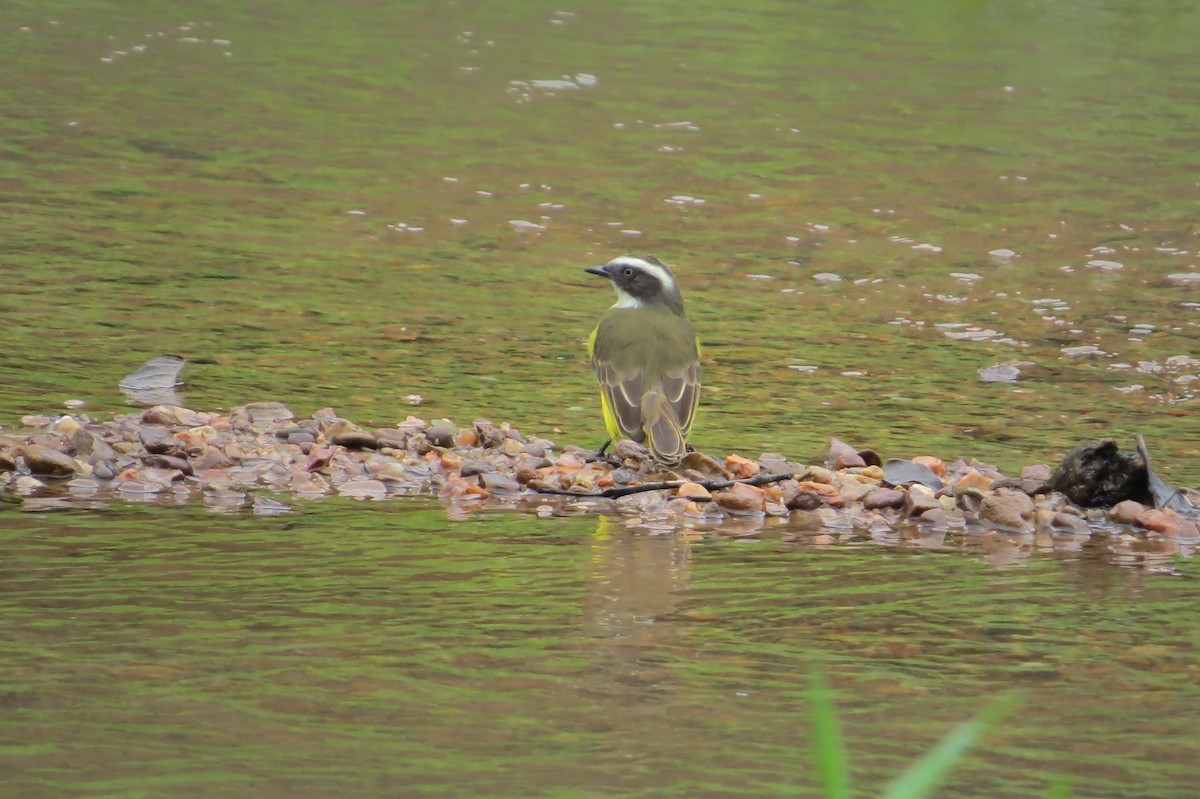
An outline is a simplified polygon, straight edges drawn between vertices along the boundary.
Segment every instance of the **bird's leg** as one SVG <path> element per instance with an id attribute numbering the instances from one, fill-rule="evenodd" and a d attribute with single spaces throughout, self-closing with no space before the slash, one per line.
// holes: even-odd
<path id="1" fill-rule="evenodd" d="M 613 455 L 605 452 L 612 443 L 612 439 L 606 439 L 602 446 L 585 458 L 587 462 L 604 461 L 615 468 L 621 465 L 619 460 Z"/>

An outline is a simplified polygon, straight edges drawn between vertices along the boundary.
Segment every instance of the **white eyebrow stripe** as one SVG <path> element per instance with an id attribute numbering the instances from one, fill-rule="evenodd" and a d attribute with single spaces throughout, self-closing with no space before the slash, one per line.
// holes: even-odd
<path id="1" fill-rule="evenodd" d="M 656 277 L 665 290 L 675 286 L 675 282 L 669 271 L 663 267 L 634 256 L 619 256 L 608 263 L 613 264 L 638 268 Z"/>

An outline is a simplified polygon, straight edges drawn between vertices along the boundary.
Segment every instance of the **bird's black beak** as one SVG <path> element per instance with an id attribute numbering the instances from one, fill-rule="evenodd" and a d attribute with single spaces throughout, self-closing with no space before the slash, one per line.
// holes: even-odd
<path id="1" fill-rule="evenodd" d="M 606 265 L 587 267 L 584 271 L 589 273 L 598 275 L 609 279 L 611 276 L 607 269 Z"/>

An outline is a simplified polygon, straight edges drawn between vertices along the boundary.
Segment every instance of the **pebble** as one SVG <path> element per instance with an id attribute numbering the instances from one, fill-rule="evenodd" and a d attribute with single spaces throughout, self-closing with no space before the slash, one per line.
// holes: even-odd
<path id="1" fill-rule="evenodd" d="M 730 454 L 725 458 L 724 463 L 725 471 L 737 479 L 744 479 L 756 476 L 760 472 L 760 467 L 758 463 L 737 454 Z"/>
<path id="2" fill-rule="evenodd" d="M 280 403 L 257 403 L 218 414 L 165 405 L 99 422 L 86 416 L 33 417 L 23 420 L 35 430 L 16 435 L 0 430 L 0 492 L 23 494 L 37 501 L 24 503 L 29 510 L 97 506 L 106 496 L 177 505 L 196 495 L 209 509 L 232 512 L 245 507 L 257 514 L 287 513 L 290 505 L 264 496 L 264 492 L 289 492 L 297 498 L 313 499 L 335 493 L 348 498 L 381 499 L 406 492 L 439 496 L 454 519 L 481 507 L 551 508 L 550 515 L 613 509 L 646 531 L 679 531 L 690 539 L 710 531 L 742 537 L 762 535 L 776 516 L 793 535 L 815 524 L 849 535 L 868 530 L 872 537 L 892 537 L 898 509 L 941 541 L 950 530 L 987 524 L 1027 532 L 1036 528 L 1045 546 L 1056 546 L 1053 530 L 1087 536 L 1096 525 L 1135 524 L 1179 541 L 1200 540 L 1196 523 L 1173 512 L 1150 509 L 1131 501 L 1110 510 L 1079 511 L 1063 494 L 1042 492 L 1035 501 L 1027 494 L 1043 487 L 1051 471 L 1045 464 L 1026 467 L 1018 478 L 1006 478 L 989 464 L 959 460 L 950 465 L 931 455 L 876 465 L 880 455 L 831 439 L 827 454 L 838 469 L 792 462 L 779 453 L 765 453 L 756 461 L 736 453 L 720 460 L 699 451 L 688 453 L 674 474 L 650 463 L 644 446 L 621 441 L 612 449 L 623 464 L 618 468 L 592 458 L 590 449 L 568 446 L 563 452 L 547 440 L 525 436 L 509 424 L 479 419 L 462 429 L 446 418 L 429 423 L 411 415 L 393 426 L 367 432 L 327 407 L 302 420 Z M 529 490 L 539 487 L 584 493 L 680 476 L 692 482 L 679 488 L 638 493 L 607 504 L 587 499 L 543 499 Z M 789 471 L 798 477 L 760 487 L 742 484 L 710 493 L 700 481 Z M 71 477 L 66 485 L 40 480 L 35 468 L 48 476 Z"/>
<path id="3" fill-rule="evenodd" d="M 32 474 L 36 475 L 54 477 L 66 477 L 75 474 L 78 470 L 78 466 L 73 458 L 59 451 L 40 444 L 29 444 L 24 446 L 22 450 L 25 462 Z"/>
<path id="4" fill-rule="evenodd" d="M 1022 532 L 1033 532 L 1035 528 L 1034 521 L 1035 506 L 1033 500 L 1022 492 L 1011 489 L 1001 489 L 984 497 L 980 511 L 981 517 L 1001 527 Z"/>
<path id="5" fill-rule="evenodd" d="M 919 517 L 927 511 L 941 508 L 940 502 L 937 498 L 933 489 L 920 483 L 916 483 L 910 486 L 907 491 L 903 505 L 903 514 L 904 518 Z"/>
<path id="6" fill-rule="evenodd" d="M 903 506 L 905 499 L 905 493 L 899 490 L 880 487 L 872 490 L 863 498 L 863 507 L 869 510 L 887 508 L 898 508 Z"/>
<path id="7" fill-rule="evenodd" d="M 678 496 L 688 498 L 693 500 L 698 499 L 707 500 L 712 498 L 712 494 L 705 487 L 693 482 L 687 482 L 680 486 L 676 492 Z"/>
<path id="8" fill-rule="evenodd" d="M 764 491 L 760 488 L 743 483 L 738 483 L 728 489 L 718 491 L 712 495 L 713 501 L 721 507 L 731 510 L 743 512 L 763 512 L 765 508 L 765 500 Z"/>

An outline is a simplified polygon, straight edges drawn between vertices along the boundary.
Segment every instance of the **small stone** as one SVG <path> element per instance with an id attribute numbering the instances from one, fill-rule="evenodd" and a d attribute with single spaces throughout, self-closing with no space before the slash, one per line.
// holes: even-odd
<path id="1" fill-rule="evenodd" d="M 864 468 L 858 473 L 860 477 L 866 478 L 877 483 L 881 482 L 885 479 L 885 475 L 881 465 L 877 465 L 871 464 Z"/>
<path id="2" fill-rule="evenodd" d="M 628 440 L 622 440 L 615 443 L 613 447 L 613 453 L 621 462 L 630 461 L 642 461 L 649 458 L 648 450 L 641 444 Z"/>
<path id="3" fill-rule="evenodd" d="M 831 467 L 835 470 L 840 470 L 852 468 L 863 467 L 867 465 L 866 461 L 856 452 L 839 455 L 833 462 Z"/>
<path id="4" fill-rule="evenodd" d="M 877 488 L 870 491 L 863 499 L 864 508 L 870 510 L 885 508 L 897 508 L 903 506 L 905 499 L 905 493 L 896 489 L 882 488 Z"/>
<path id="5" fill-rule="evenodd" d="M 189 476 L 193 474 L 193 467 L 186 459 L 171 455 L 150 454 L 141 459 L 146 466 L 155 468 L 176 470 L 185 475 Z"/>
<path id="6" fill-rule="evenodd" d="M 571 453 L 565 453 L 556 460 L 555 464 L 559 469 L 573 471 L 582 468 L 584 465 L 583 461 L 577 456 Z"/>
<path id="7" fill-rule="evenodd" d="M 312 444 L 316 443 L 316 434 L 311 430 L 299 428 L 287 432 L 286 443 L 298 446 L 306 444 Z"/>
<path id="8" fill-rule="evenodd" d="M 294 413 L 281 402 L 271 401 L 265 402 L 251 402 L 241 408 L 247 415 L 252 425 L 261 428 L 265 428 L 294 418 Z M 239 409 L 235 408 L 231 416 Z"/>
<path id="9" fill-rule="evenodd" d="M 496 470 L 494 466 L 486 461 L 482 460 L 468 459 L 463 459 L 459 470 L 460 476 L 465 477 L 473 476 L 482 474 Z"/>
<path id="10" fill-rule="evenodd" d="M 759 473 L 760 468 L 758 463 L 737 454 L 731 454 L 725 458 L 724 464 L 726 471 L 733 475 L 737 479 L 744 479 L 753 477 Z"/>
<path id="11" fill-rule="evenodd" d="M 466 448 L 474 447 L 478 444 L 479 440 L 478 434 L 474 428 L 462 428 L 454 437 L 454 442 L 456 446 Z"/>
<path id="12" fill-rule="evenodd" d="M 147 451 L 154 454 L 175 454 L 180 455 L 184 454 L 179 441 L 166 429 L 162 427 L 150 426 L 141 429 L 138 433 L 138 438 Z"/>
<path id="13" fill-rule="evenodd" d="M 1181 518 L 1172 512 L 1155 509 L 1146 509 L 1137 515 L 1135 522 L 1141 526 L 1160 533 L 1169 538 L 1178 538 L 1181 530 Z"/>
<path id="14" fill-rule="evenodd" d="M 516 474 L 517 482 L 523 485 L 528 484 L 538 476 L 538 472 L 536 468 L 528 464 L 522 464 L 517 467 Z"/>
<path id="15" fill-rule="evenodd" d="M 882 457 L 874 450 L 869 448 L 857 451 L 858 456 L 862 459 L 867 467 L 881 467 L 883 462 Z"/>
<path id="16" fill-rule="evenodd" d="M 92 475 L 95 478 L 108 481 L 116 478 L 119 471 L 115 464 L 109 461 L 99 461 L 94 464 Z"/>
<path id="17" fill-rule="evenodd" d="M 688 476 L 698 480 L 715 479 L 730 479 L 732 476 L 721 463 L 711 456 L 697 451 L 686 453 L 680 464 L 680 471 Z"/>
<path id="18" fill-rule="evenodd" d="M 74 475 L 78 470 L 75 460 L 69 456 L 47 446 L 36 444 L 28 444 L 22 450 L 26 464 L 32 473 L 39 476 L 64 477 Z"/>
<path id="19" fill-rule="evenodd" d="M 978 489 L 982 491 L 987 491 L 992 487 L 993 481 L 974 469 L 970 469 L 954 484 L 956 489 L 960 490 L 972 488 Z"/>
<path id="20" fill-rule="evenodd" d="M 31 494 L 45 487 L 45 483 L 29 475 L 20 475 L 12 485 L 18 494 L 25 495 Z"/>
<path id="21" fill-rule="evenodd" d="M 904 518 L 913 517 L 918 517 L 926 511 L 936 508 L 941 508 L 941 504 L 936 497 L 933 488 L 917 483 L 909 487 L 903 505 L 903 514 Z"/>
<path id="22" fill-rule="evenodd" d="M 330 439 L 330 443 L 353 450 L 376 449 L 378 445 L 378 441 L 374 435 L 366 431 L 358 429 L 347 429 L 334 434 Z"/>
<path id="23" fill-rule="evenodd" d="M 435 446 L 447 448 L 454 446 L 454 438 L 460 429 L 448 419 L 441 419 L 435 421 L 425 432 L 426 439 Z"/>
<path id="24" fill-rule="evenodd" d="M 855 467 L 865 467 L 867 463 L 852 446 L 834 437 L 829 439 L 824 460 L 825 465 L 835 470 Z"/>
<path id="25" fill-rule="evenodd" d="M 685 497 L 693 500 L 698 499 L 711 499 L 712 496 L 710 492 L 702 486 L 694 482 L 687 482 L 680 486 L 676 493 L 681 497 Z"/>
<path id="26" fill-rule="evenodd" d="M 344 496 L 360 499 L 382 499 L 386 497 L 387 491 L 385 484 L 381 481 L 372 479 L 356 478 L 345 482 L 337 487 L 338 493 Z"/>
<path id="27" fill-rule="evenodd" d="M 174 419 L 165 406 L 160 405 L 145 409 L 142 414 L 141 420 L 143 424 L 162 426 L 169 426 L 174 423 Z"/>
<path id="28" fill-rule="evenodd" d="M 54 425 L 55 432 L 68 437 L 73 437 L 75 433 L 82 429 L 81 425 L 72 417 L 67 415 L 60 418 Z"/>
<path id="29" fill-rule="evenodd" d="M 865 484 L 854 479 L 846 477 L 838 481 L 837 485 L 838 491 L 844 502 L 851 504 L 859 501 L 866 497 L 873 488 Z"/>
<path id="30" fill-rule="evenodd" d="M 741 512 L 763 512 L 765 505 L 765 496 L 762 489 L 742 483 L 738 483 L 726 490 L 716 492 L 712 496 L 714 502 L 725 509 Z"/>
<path id="31" fill-rule="evenodd" d="M 140 480 L 132 479 L 122 481 L 118 484 L 117 489 L 121 494 L 156 494 L 161 493 L 166 490 L 166 484 L 152 480 Z"/>
<path id="32" fill-rule="evenodd" d="M 486 419 L 478 419 L 474 421 L 474 426 L 478 439 L 479 445 L 485 448 L 493 448 L 500 447 L 507 437 L 506 432 Z"/>
<path id="33" fill-rule="evenodd" d="M 489 472 L 480 475 L 479 479 L 481 486 L 491 492 L 508 493 L 517 492 L 521 490 L 521 486 L 518 481 L 509 476 L 495 472 Z"/>
<path id="34" fill-rule="evenodd" d="M 521 441 L 511 437 L 505 439 L 499 447 L 500 451 L 511 457 L 515 457 L 523 452 L 526 445 Z"/>
<path id="35" fill-rule="evenodd" d="M 226 454 L 216 447 L 211 445 L 206 447 L 202 453 L 193 461 L 193 469 L 196 471 L 203 471 L 216 468 L 224 468 L 230 466 L 233 462 Z"/>
<path id="36" fill-rule="evenodd" d="M 814 531 L 822 529 L 824 525 L 824 519 L 821 514 L 813 510 L 793 509 L 789 516 L 787 524 L 789 530 L 808 531 Z"/>
<path id="37" fill-rule="evenodd" d="M 806 480 L 808 481 L 825 484 L 832 484 L 836 476 L 833 471 L 819 466 L 811 466 L 807 469 Z"/>
<path id="38" fill-rule="evenodd" d="M 931 508 L 921 513 L 917 518 L 918 522 L 938 526 L 943 526 L 946 522 L 946 510 L 940 506 L 935 508 Z"/>
<path id="39" fill-rule="evenodd" d="M 948 470 L 944 461 L 936 457 L 928 455 L 919 455 L 911 459 L 912 462 L 920 464 L 927 468 L 937 476 L 942 478 Z"/>
<path id="40" fill-rule="evenodd" d="M 1039 480 L 1044 483 L 1048 481 L 1052 475 L 1052 470 L 1050 466 L 1045 464 L 1036 464 L 1024 467 L 1020 473 L 1020 478 L 1030 480 Z"/>
<path id="41" fill-rule="evenodd" d="M 1035 509 L 1033 501 L 1029 496 L 1020 491 L 1012 489 L 999 489 L 984 498 L 980 510 L 980 516 L 998 526 L 1023 532 L 1031 532 L 1036 528 L 1033 522 Z"/>
<path id="42" fill-rule="evenodd" d="M 1133 524 L 1138 516 L 1147 510 L 1146 506 L 1134 500 L 1123 500 L 1112 507 L 1109 512 L 1110 519 L 1114 522 L 1122 524 Z"/>
<path id="43" fill-rule="evenodd" d="M 1053 527 L 1064 529 L 1076 534 L 1090 534 L 1091 530 L 1086 521 L 1078 516 L 1061 512 L 1056 512 L 1051 521 Z"/>

